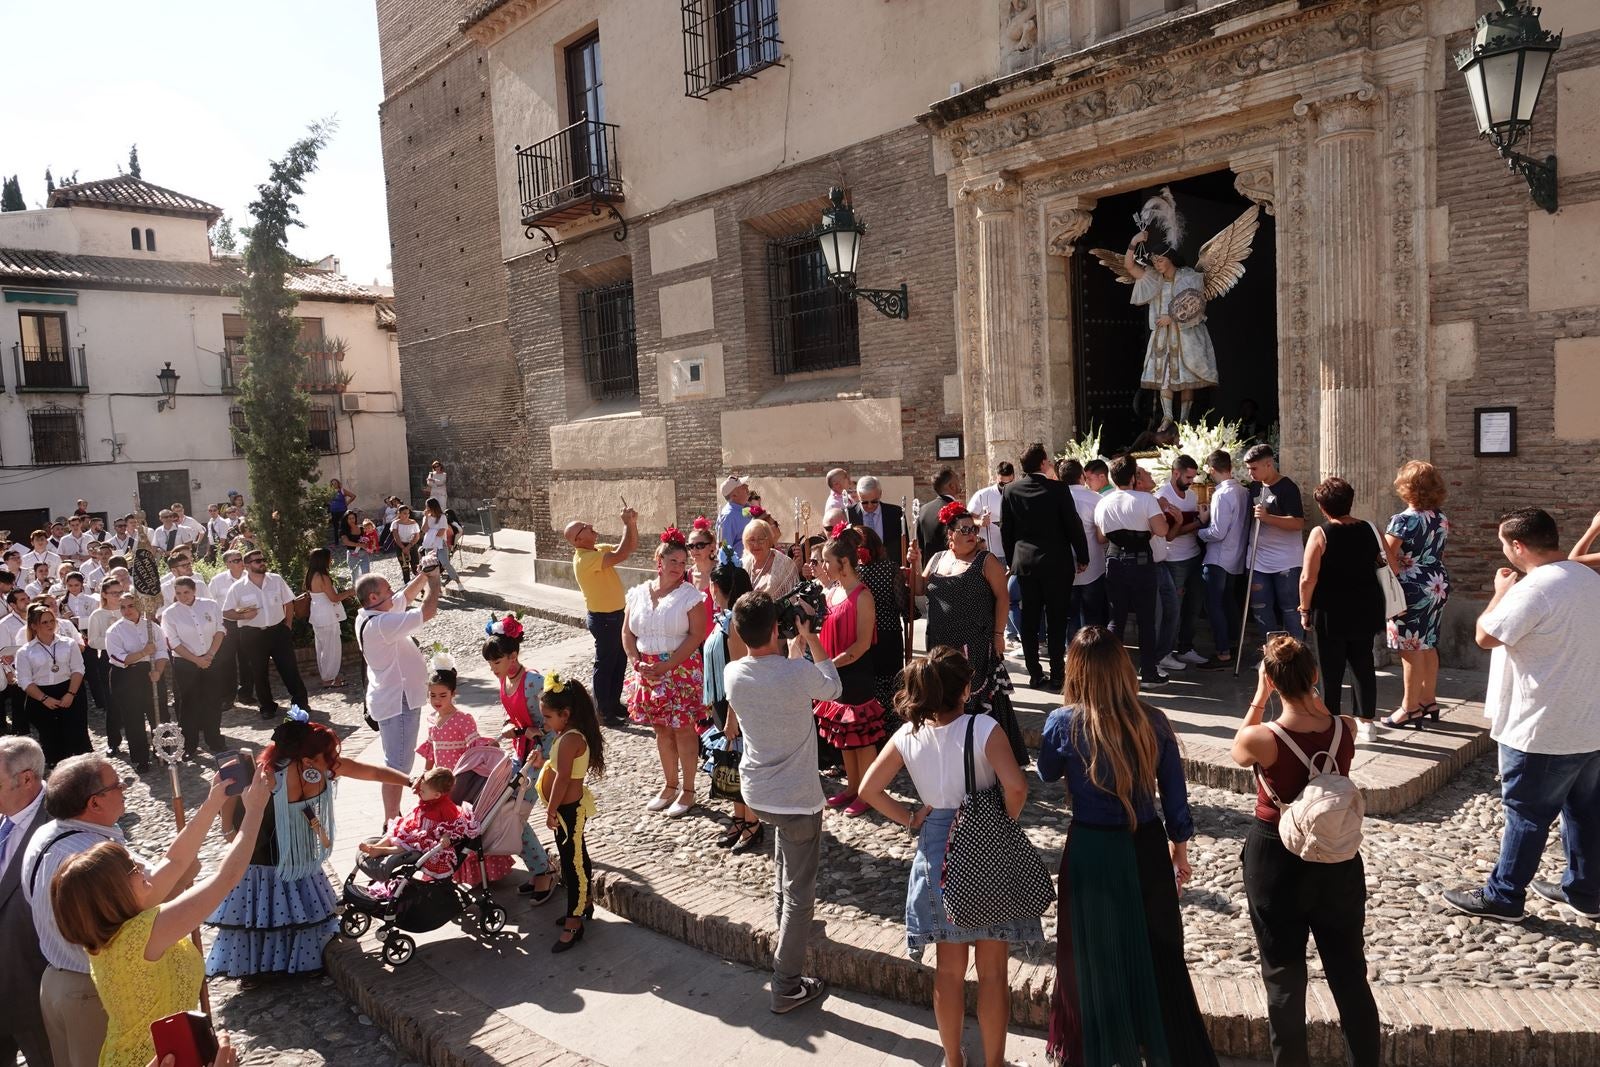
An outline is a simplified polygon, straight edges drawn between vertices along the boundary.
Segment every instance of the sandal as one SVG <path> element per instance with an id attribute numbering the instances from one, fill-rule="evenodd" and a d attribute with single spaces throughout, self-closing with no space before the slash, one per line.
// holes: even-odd
<path id="1" fill-rule="evenodd" d="M 716 846 L 720 848 L 730 848 L 738 842 L 750 824 L 744 820 L 734 819 L 729 829 L 722 835 L 715 839 Z"/>
<path id="2" fill-rule="evenodd" d="M 764 841 L 764 825 L 758 821 L 745 823 L 743 835 L 731 849 L 732 854 L 742 854 L 752 851 L 761 846 Z"/>
<path id="3" fill-rule="evenodd" d="M 665 786 L 660 794 L 648 802 L 645 806 L 647 811 L 658 812 L 665 810 L 674 803 L 680 791 L 676 784 Z"/>

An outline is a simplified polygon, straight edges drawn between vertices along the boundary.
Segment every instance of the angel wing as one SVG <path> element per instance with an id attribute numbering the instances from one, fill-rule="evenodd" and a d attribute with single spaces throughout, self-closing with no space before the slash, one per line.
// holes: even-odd
<path id="1" fill-rule="evenodd" d="M 1206 242 L 1199 251 L 1197 268 L 1205 278 L 1205 298 L 1208 302 L 1224 295 L 1233 288 L 1246 272 L 1242 262 L 1251 254 L 1253 240 L 1259 225 L 1259 205 L 1253 205 L 1233 223 Z"/>
<path id="2" fill-rule="evenodd" d="M 1126 269 L 1124 265 L 1124 254 L 1101 248 L 1091 250 L 1090 254 L 1096 258 L 1102 265 L 1116 274 L 1118 281 L 1124 284 L 1132 285 L 1135 279 Z"/>

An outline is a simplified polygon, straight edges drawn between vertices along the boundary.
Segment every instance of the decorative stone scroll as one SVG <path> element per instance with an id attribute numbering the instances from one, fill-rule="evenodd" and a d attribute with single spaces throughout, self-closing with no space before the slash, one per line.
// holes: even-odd
<path id="1" fill-rule="evenodd" d="M 1092 222 L 1092 206 L 1086 207 L 1071 206 L 1049 210 L 1046 216 L 1047 251 L 1051 256 L 1070 257 L 1075 250 L 1076 243 L 1088 230 Z"/>

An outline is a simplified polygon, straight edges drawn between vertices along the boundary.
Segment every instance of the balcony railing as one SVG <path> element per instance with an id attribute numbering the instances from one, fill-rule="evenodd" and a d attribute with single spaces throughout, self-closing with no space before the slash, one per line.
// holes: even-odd
<path id="1" fill-rule="evenodd" d="M 330 392 L 341 391 L 350 380 L 350 376 L 342 373 L 339 363 L 333 356 L 312 355 L 307 358 L 302 384 L 310 392 Z"/>
<path id="2" fill-rule="evenodd" d="M 616 140 L 618 126 L 584 118 L 529 148 L 517 147 L 518 184 L 524 225 L 563 222 L 586 213 L 601 214 L 601 205 L 621 202 L 624 198 Z"/>
<path id="3" fill-rule="evenodd" d="M 238 390 L 245 365 L 242 345 L 236 346 L 230 343 L 224 345 L 224 350 L 219 356 L 221 391 L 225 393 L 232 393 Z"/>
<path id="4" fill-rule="evenodd" d="M 61 392 L 88 392 L 84 346 L 68 347 L 30 346 L 15 343 L 12 347 L 14 359 L 16 387 L 18 391 Z"/>

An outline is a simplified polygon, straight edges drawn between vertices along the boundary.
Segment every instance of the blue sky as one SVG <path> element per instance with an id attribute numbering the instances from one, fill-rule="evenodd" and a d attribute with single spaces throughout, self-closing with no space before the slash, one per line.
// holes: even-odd
<path id="1" fill-rule="evenodd" d="M 0 2 L 0 37 L 10 43 L 5 56 L 7 97 L 0 109 L 0 176 L 18 175 L 28 207 L 43 206 L 47 164 L 58 178 L 76 168 L 80 181 L 114 176 L 137 141 L 144 179 L 216 203 L 239 224 L 248 222 L 247 208 L 271 158 L 278 156 L 316 119 L 337 115 L 339 126 L 299 204 L 304 228 L 291 235 L 291 250 L 309 259 L 336 253 L 351 280 L 390 282 L 386 207 L 377 111 L 382 98 L 375 6 L 370 0 L 282 0 L 270 5 L 161 0 L 157 3 L 113 3 L 97 0 L 71 6 L 67 15 L 58 4 Z"/>

